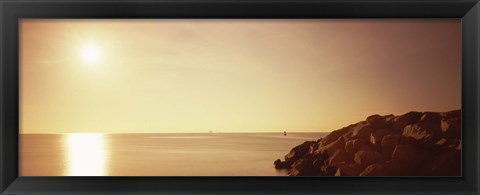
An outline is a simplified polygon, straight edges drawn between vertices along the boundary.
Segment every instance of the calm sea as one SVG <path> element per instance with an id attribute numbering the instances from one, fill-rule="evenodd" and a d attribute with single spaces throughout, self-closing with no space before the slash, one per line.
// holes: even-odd
<path id="1" fill-rule="evenodd" d="M 283 159 L 283 157 L 291 148 L 308 140 L 316 140 L 329 133 L 291 133 L 286 136 L 280 133 L 209 133 L 201 134 L 179 133 L 177 134 L 24 134 L 20 136 L 20 176 L 27 176 L 284 176 L 287 172 L 274 169 L 273 161 L 278 158 Z"/>

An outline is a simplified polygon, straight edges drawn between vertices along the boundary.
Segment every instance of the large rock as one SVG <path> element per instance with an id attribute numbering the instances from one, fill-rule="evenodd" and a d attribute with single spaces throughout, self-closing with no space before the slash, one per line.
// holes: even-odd
<path id="1" fill-rule="evenodd" d="M 292 162 L 297 160 L 308 154 L 312 145 L 316 144 L 316 142 L 314 141 L 307 141 L 295 147 L 284 157 L 285 159 L 285 161 L 292 161 Z"/>
<path id="2" fill-rule="evenodd" d="M 393 132 L 389 129 L 380 129 L 371 133 L 370 138 L 370 142 L 375 146 L 378 148 L 381 148 L 381 143 L 384 136 L 393 134 Z"/>
<path id="3" fill-rule="evenodd" d="M 422 122 L 420 123 L 412 124 L 405 127 L 402 134 L 403 136 L 412 138 L 419 142 L 423 143 L 430 142 L 438 140 L 439 136 L 440 132 L 441 134 L 440 124 L 434 123 Z"/>
<path id="4" fill-rule="evenodd" d="M 367 166 L 363 164 L 359 164 L 353 163 L 351 164 L 345 165 L 341 167 L 338 168 L 335 174 L 335 176 L 358 176 L 366 167 Z"/>
<path id="5" fill-rule="evenodd" d="M 386 115 L 382 116 L 386 119 L 386 122 L 390 121 L 394 118 L 396 117 L 392 114 L 388 114 L 390 115 Z"/>
<path id="6" fill-rule="evenodd" d="M 276 169 L 285 169 L 290 168 L 290 164 L 289 164 L 285 161 L 280 161 L 282 160 L 278 159 L 274 161 L 274 165 Z"/>
<path id="7" fill-rule="evenodd" d="M 310 176 L 319 175 L 320 169 L 316 169 L 313 164 L 314 159 L 312 158 L 304 158 L 296 161 L 291 165 L 291 169 L 289 171 L 289 175 L 294 176 Z"/>
<path id="8" fill-rule="evenodd" d="M 452 110 L 454 111 L 450 111 L 441 113 L 439 114 L 441 115 L 443 119 L 458 118 L 460 119 L 461 117 L 461 110 Z"/>
<path id="9" fill-rule="evenodd" d="M 461 176 L 461 152 L 456 150 L 451 150 L 448 152 L 442 153 L 435 156 L 423 164 L 418 171 L 418 175 L 427 176 Z"/>
<path id="10" fill-rule="evenodd" d="M 358 164 L 369 165 L 375 163 L 380 163 L 385 161 L 389 158 L 377 151 L 364 151 L 362 150 L 355 153 L 354 158 L 354 162 Z"/>
<path id="11" fill-rule="evenodd" d="M 404 128 L 408 125 L 415 123 L 419 120 L 422 115 L 422 113 L 418 112 L 409 112 L 405 114 L 397 117 L 392 120 L 391 124 L 391 128 L 395 131 L 401 134 Z"/>
<path id="12" fill-rule="evenodd" d="M 362 171 L 359 175 L 362 176 L 411 176 L 413 172 L 414 168 L 414 167 L 408 165 L 400 161 L 393 159 L 382 163 L 376 163 L 369 166 Z"/>
<path id="13" fill-rule="evenodd" d="M 416 165 L 421 163 L 430 156 L 429 152 L 422 148 L 418 146 L 416 146 L 412 144 L 400 144 L 395 147 L 395 148 L 392 154 L 392 159 L 393 159 L 412 165 Z"/>
<path id="14" fill-rule="evenodd" d="M 398 118 L 398 116 L 392 115 L 386 115 L 388 116 L 384 116 L 386 120 L 386 126 L 391 128 L 394 121 L 394 120 L 398 120 L 395 118 Z"/>
<path id="15" fill-rule="evenodd" d="M 371 133 L 374 129 L 369 124 L 365 122 L 361 122 L 356 125 L 351 127 L 351 131 L 346 135 L 351 139 L 360 139 L 369 140 L 369 137 Z"/>
<path id="16" fill-rule="evenodd" d="M 319 141 L 316 142 L 310 145 L 309 150 L 309 152 L 307 153 L 311 154 L 315 152 L 320 146 L 320 145 Z"/>
<path id="17" fill-rule="evenodd" d="M 440 147 L 447 145 L 445 144 L 449 141 L 445 138 L 443 138 L 439 139 L 436 143 L 435 141 L 434 146 L 442 146 Z"/>
<path id="18" fill-rule="evenodd" d="M 376 129 L 380 129 L 385 127 L 386 123 L 386 118 L 377 114 L 376 115 L 372 115 L 368 117 L 367 116 L 367 121 L 372 128 Z"/>
<path id="19" fill-rule="evenodd" d="M 347 126 L 349 127 L 344 127 L 344 128 L 333 131 L 328 135 L 321 140 L 321 145 L 325 146 L 335 141 L 342 136 L 346 135 L 347 133 L 351 131 L 351 126 Z"/>
<path id="20" fill-rule="evenodd" d="M 418 155 L 417 152 L 417 147 L 410 144 L 401 144 L 396 146 L 392 154 L 392 158 L 395 159 L 402 161 L 414 161 L 416 156 Z M 411 155 L 414 154 L 416 155 Z"/>
<path id="21" fill-rule="evenodd" d="M 440 114 L 441 113 L 433 112 L 424 112 L 420 118 L 421 119 L 417 122 L 425 122 L 436 123 L 440 122 L 440 121 L 442 118 Z"/>
<path id="22" fill-rule="evenodd" d="M 345 142 L 346 138 L 344 137 L 339 137 L 337 140 L 325 146 L 321 147 L 314 152 L 314 155 L 322 158 L 324 162 L 324 164 L 331 165 L 333 166 L 339 163 L 346 162 L 351 162 L 352 160 L 352 156 L 348 154 L 345 150 Z"/>
<path id="23" fill-rule="evenodd" d="M 329 156 L 330 156 L 335 152 L 340 149 L 344 149 L 345 147 L 345 142 L 346 138 L 344 137 L 339 137 L 337 140 L 329 144 L 322 147 L 315 151 L 316 154 L 321 153 L 327 152 L 325 153 Z"/>
<path id="24" fill-rule="evenodd" d="M 404 138 L 402 135 L 394 134 L 389 134 L 391 135 L 386 135 L 382 138 L 381 145 L 381 152 L 385 155 L 390 157 L 396 146 L 400 144 Z"/>
<path id="25" fill-rule="evenodd" d="M 353 154 L 360 150 L 374 150 L 370 142 L 367 141 L 363 139 L 352 139 L 354 140 L 349 140 L 346 142 L 345 143 L 345 151 L 349 153 Z"/>
<path id="26" fill-rule="evenodd" d="M 353 158 L 351 154 L 347 153 L 344 149 L 345 148 L 337 148 L 329 157 L 327 161 L 328 163 L 328 165 L 337 166 L 340 164 L 345 163 L 351 163 L 353 160 Z"/>
<path id="27" fill-rule="evenodd" d="M 441 121 L 441 129 L 443 133 L 442 137 L 449 138 L 460 139 L 461 137 L 461 119 L 459 118 L 451 118 L 449 119 L 445 119 Z"/>
<path id="28" fill-rule="evenodd" d="M 442 138 L 433 144 L 433 145 L 435 148 L 441 152 L 449 149 L 460 150 L 461 150 L 461 143 L 460 139 L 452 139 Z"/>
<path id="29" fill-rule="evenodd" d="M 321 170 L 321 175 L 328 176 L 334 176 L 337 169 L 337 167 L 329 165 L 324 165 L 326 166 L 322 166 L 320 170 Z"/>

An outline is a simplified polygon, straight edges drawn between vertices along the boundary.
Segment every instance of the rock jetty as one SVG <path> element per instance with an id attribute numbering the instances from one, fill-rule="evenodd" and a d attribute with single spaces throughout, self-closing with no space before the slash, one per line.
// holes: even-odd
<path id="1" fill-rule="evenodd" d="M 307 141 L 295 147 L 285 156 L 283 161 L 278 159 L 273 162 L 276 169 L 287 169 L 290 176 L 461 176 L 461 109 L 447 112 L 409 112 L 401 116 L 387 115 L 383 116 L 377 115 L 368 116 L 365 120 L 334 131 L 325 137 L 315 141 Z"/>

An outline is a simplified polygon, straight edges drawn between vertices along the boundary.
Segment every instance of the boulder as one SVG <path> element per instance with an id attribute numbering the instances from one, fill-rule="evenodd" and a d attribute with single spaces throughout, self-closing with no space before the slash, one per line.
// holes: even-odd
<path id="1" fill-rule="evenodd" d="M 323 166 L 322 166 L 320 170 L 321 170 L 321 175 L 328 176 L 334 176 L 337 169 L 335 166 L 327 165 Z"/>
<path id="2" fill-rule="evenodd" d="M 447 144 L 448 142 L 447 148 L 450 149 L 454 149 L 460 151 L 461 149 L 461 140 L 459 139 L 448 139 L 448 140 Z"/>
<path id="3" fill-rule="evenodd" d="M 390 114 L 382 116 L 386 119 L 386 121 L 392 120 L 395 116 L 393 114 Z"/>
<path id="4" fill-rule="evenodd" d="M 389 134 L 391 135 L 386 135 L 382 138 L 381 145 L 381 150 L 382 154 L 383 154 L 390 157 L 396 146 L 402 142 L 403 136 L 396 134 Z"/>
<path id="5" fill-rule="evenodd" d="M 414 168 L 414 167 L 408 165 L 400 161 L 393 159 L 382 163 L 376 163 L 369 166 L 362 171 L 359 175 L 362 176 L 411 176 L 413 172 Z"/>
<path id="6" fill-rule="evenodd" d="M 446 144 L 448 140 L 444 138 L 439 139 L 436 143 L 433 144 L 436 146 L 442 146 L 446 145 Z"/>
<path id="7" fill-rule="evenodd" d="M 415 123 L 419 120 L 422 115 L 422 113 L 418 112 L 409 112 L 405 114 L 394 118 L 391 123 L 391 128 L 396 132 L 401 134 L 404 128 L 408 125 Z"/>
<path id="8" fill-rule="evenodd" d="M 325 146 L 318 148 L 315 152 L 315 154 L 324 153 L 326 153 L 326 156 L 330 156 L 335 152 L 340 149 L 344 149 L 345 147 L 345 137 L 339 137 L 337 140 Z"/>
<path id="9" fill-rule="evenodd" d="M 335 176 L 358 176 L 366 167 L 367 166 L 363 164 L 359 164 L 353 163 L 338 168 L 335 174 Z"/>
<path id="10" fill-rule="evenodd" d="M 396 146 L 392 154 L 392 159 L 394 159 L 402 161 L 413 161 L 415 160 L 415 156 L 418 156 L 416 155 L 410 155 L 412 154 L 416 154 L 417 152 L 417 147 L 410 144 L 401 144 Z"/>
<path id="11" fill-rule="evenodd" d="M 445 119 L 456 118 L 461 118 L 461 110 L 452 110 L 454 111 L 450 111 L 441 113 L 440 114 L 444 120 Z"/>
<path id="12" fill-rule="evenodd" d="M 419 142 L 423 143 L 430 142 L 438 140 L 439 137 L 441 132 L 440 125 L 440 124 L 424 122 L 413 124 L 412 124 L 405 127 L 402 134 L 403 136 L 412 138 Z"/>
<path id="13" fill-rule="evenodd" d="M 319 142 L 318 141 L 316 142 L 315 143 L 310 145 L 309 150 L 308 154 L 309 153 L 314 153 L 314 151 L 316 151 L 320 146 Z"/>
<path id="14" fill-rule="evenodd" d="M 378 148 L 382 147 L 381 146 L 381 143 L 384 136 L 392 134 L 392 131 L 389 129 L 379 129 L 379 130 L 372 132 L 370 136 L 370 140 L 371 144 L 372 144 Z"/>
<path id="15" fill-rule="evenodd" d="M 314 156 L 316 155 L 314 154 L 313 166 L 317 168 L 318 167 L 320 167 L 327 164 L 325 161 L 325 159 L 329 158 L 328 157 L 326 158 L 322 156 L 318 155 Z"/>
<path id="16" fill-rule="evenodd" d="M 315 168 L 313 165 L 313 158 L 303 158 L 296 161 L 292 164 L 291 168 L 288 173 L 289 175 L 294 176 L 312 176 L 319 175 L 320 170 Z"/>
<path id="17" fill-rule="evenodd" d="M 345 163 L 351 163 L 353 160 L 353 158 L 351 154 L 347 153 L 344 149 L 345 148 L 338 148 L 337 150 L 330 155 L 327 161 L 328 163 L 328 165 L 337 166 L 340 164 Z"/>
<path id="18" fill-rule="evenodd" d="M 441 138 L 436 142 L 432 145 L 438 150 L 442 150 L 452 149 L 456 149 L 460 144 L 460 140 L 458 139 L 453 139 Z M 441 152 L 443 151 L 439 151 Z"/>
<path id="19" fill-rule="evenodd" d="M 390 128 L 391 128 L 394 121 L 394 120 L 398 120 L 397 119 L 395 119 L 399 117 L 394 115 L 388 116 L 389 115 L 385 116 L 384 116 L 386 120 L 386 126 Z"/>
<path id="20" fill-rule="evenodd" d="M 386 124 L 386 120 L 385 117 L 381 116 L 377 114 L 376 115 L 372 115 L 368 117 L 367 116 L 367 121 L 370 126 L 375 129 L 379 129 L 384 128 Z"/>
<path id="21" fill-rule="evenodd" d="M 392 154 L 392 159 L 394 159 L 403 162 L 407 164 L 415 165 L 421 163 L 431 155 L 431 154 L 424 149 L 419 147 L 412 144 L 400 144 L 395 147 L 395 148 Z"/>
<path id="22" fill-rule="evenodd" d="M 369 165 L 375 163 L 380 163 L 385 161 L 388 160 L 388 157 L 374 150 L 368 151 L 361 150 L 354 154 L 354 162 L 358 164 Z"/>
<path id="23" fill-rule="evenodd" d="M 285 159 L 285 161 L 295 161 L 301 158 L 310 152 L 310 147 L 317 143 L 314 141 L 307 141 L 295 147 L 284 157 Z"/>
<path id="24" fill-rule="evenodd" d="M 348 137 L 351 139 L 360 139 L 369 140 L 369 137 L 371 133 L 374 129 L 367 123 L 360 123 L 356 125 L 352 127 L 351 126 L 351 130 L 347 136 Z"/>
<path id="25" fill-rule="evenodd" d="M 320 143 L 321 143 L 322 146 L 325 146 L 335 141 L 342 136 L 344 136 L 346 134 L 351 131 L 351 126 L 350 126 L 337 130 L 333 131 L 328 135 L 322 139 Z"/>
<path id="26" fill-rule="evenodd" d="M 345 143 L 345 151 L 349 153 L 354 154 L 358 151 L 361 150 L 374 150 L 371 144 L 367 141 L 363 139 L 355 139 L 353 140 L 349 140 L 346 142 Z"/>
<path id="27" fill-rule="evenodd" d="M 286 169 L 290 168 L 290 164 L 286 163 L 288 162 L 282 161 L 279 159 L 278 159 L 274 161 L 274 165 L 276 169 Z"/>
<path id="28" fill-rule="evenodd" d="M 457 150 L 451 150 L 451 151 L 438 154 L 426 162 L 420 167 L 418 171 L 418 175 L 427 176 L 461 176 L 461 152 Z"/>
<path id="29" fill-rule="evenodd" d="M 441 113 L 433 112 L 424 112 L 420 118 L 421 119 L 417 122 L 425 122 L 436 123 L 440 122 L 440 121 L 442 118 L 440 114 Z"/>
<path id="30" fill-rule="evenodd" d="M 320 146 L 320 142 L 322 142 L 323 138 L 319 138 L 317 141 L 317 142 Z"/>
<path id="31" fill-rule="evenodd" d="M 459 139 L 450 139 L 442 138 L 433 144 L 434 148 L 435 147 L 441 152 L 445 150 L 451 149 L 460 150 L 461 148 L 461 143 Z"/>
<path id="32" fill-rule="evenodd" d="M 459 139 L 461 138 L 461 119 L 459 118 L 449 118 L 451 119 L 447 119 L 441 120 L 441 129 L 443 133 L 442 137 L 448 138 Z"/>

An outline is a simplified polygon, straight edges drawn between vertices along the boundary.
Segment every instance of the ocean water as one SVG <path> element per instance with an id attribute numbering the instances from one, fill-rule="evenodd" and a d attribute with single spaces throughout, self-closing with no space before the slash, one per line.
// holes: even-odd
<path id="1" fill-rule="evenodd" d="M 175 134 L 170 134 L 24 134 L 20 135 L 20 150 L 19 159 L 21 176 L 286 176 L 286 171 L 276 170 L 273 165 L 273 161 L 278 158 L 282 159 L 293 147 L 306 141 L 317 140 L 329 133 L 290 133 L 286 136 L 280 133 L 181 133 Z"/>

